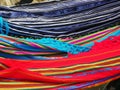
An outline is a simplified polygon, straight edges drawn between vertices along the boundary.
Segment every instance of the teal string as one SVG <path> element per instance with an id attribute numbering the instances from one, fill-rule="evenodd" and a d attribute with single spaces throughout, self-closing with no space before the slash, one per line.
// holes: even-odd
<path id="1" fill-rule="evenodd" d="M 0 17 L 0 33 L 3 34 L 3 24 L 4 26 L 3 22 L 3 18 L 1 17 Z"/>
<path id="2" fill-rule="evenodd" d="M 8 35 L 9 31 L 9 27 L 8 22 L 6 22 L 1 16 L 0 18 L 0 32 L 1 34 L 5 34 Z M 6 32 L 6 33 L 3 32 L 3 28 L 5 28 Z"/>
<path id="3" fill-rule="evenodd" d="M 6 35 L 8 35 L 9 31 L 9 27 L 8 22 L 4 22 L 4 23 L 6 30 Z"/>

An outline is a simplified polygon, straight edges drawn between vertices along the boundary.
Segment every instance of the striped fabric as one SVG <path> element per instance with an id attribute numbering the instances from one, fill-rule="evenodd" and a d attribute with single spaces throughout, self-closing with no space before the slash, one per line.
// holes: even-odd
<path id="1" fill-rule="evenodd" d="M 30 38 L 25 39 L 12 37 L 4 35 L 1 35 L 0 38 L 0 55 L 3 57 L 7 58 L 24 59 L 32 59 L 36 60 L 43 59 L 43 60 L 48 59 L 46 60 L 52 59 L 56 59 L 56 54 L 57 56 L 57 58 L 63 58 L 68 55 L 67 54 L 67 53 L 76 54 L 83 52 L 86 52 L 92 48 L 93 45 L 94 47 L 94 41 L 98 41 L 99 42 L 106 39 L 107 38 L 111 36 L 116 36 L 120 35 L 120 27 L 118 26 L 111 28 L 101 31 L 98 32 L 90 35 L 75 39 L 70 39 L 65 41 L 64 39 L 59 40 L 55 40 L 50 38 L 34 39 L 28 39 Z"/>
<path id="2" fill-rule="evenodd" d="M 116 0 L 102 0 L 98 1 L 94 0 L 85 1 L 83 0 L 83 2 L 78 0 L 65 0 L 67 1 L 63 1 L 51 3 L 42 4 L 26 5 L 21 6 L 17 7 L 13 7 L 9 8 L 5 7 L 0 7 L 0 9 L 3 11 L 0 11 L 0 16 L 7 19 L 8 23 L 9 23 L 10 29 L 9 35 L 16 36 L 20 36 L 37 38 L 46 37 L 55 37 L 53 38 L 59 37 L 57 38 L 69 37 L 82 36 L 84 35 L 93 33 L 110 27 L 116 25 L 120 24 L 119 23 L 120 15 L 119 17 L 120 9 L 120 1 Z M 65 10 L 63 13 L 59 13 L 62 11 L 60 10 Z M 68 7 L 66 6 L 71 5 L 71 7 Z M 85 2 L 84 3 L 84 4 L 81 3 Z M 76 10 L 73 9 L 76 8 Z M 55 13 L 52 12 L 54 11 Z M 45 12 L 50 12 L 48 13 Z M 56 6 L 57 4 L 57 8 Z"/>
<path id="3" fill-rule="evenodd" d="M 96 43 L 92 49 L 88 52 L 80 54 L 74 55 L 70 55 L 68 58 L 64 59 L 60 59 L 48 61 L 36 61 L 32 60 L 26 61 L 22 60 L 8 59 L 2 58 L 0 59 L 1 65 L 1 71 L 0 73 L 1 79 L 4 81 L 0 84 L 3 85 L 1 88 L 5 88 L 4 84 L 5 85 L 9 85 L 10 87 L 8 88 L 14 88 L 29 89 L 29 88 L 34 90 L 35 89 L 43 89 L 52 90 L 54 87 L 54 90 L 64 89 L 67 90 L 72 89 L 83 88 L 94 85 L 103 83 L 104 82 L 118 78 L 119 78 L 120 66 L 119 68 L 120 50 L 119 51 L 120 43 L 120 36 L 115 36 L 117 37 L 111 37 L 99 43 Z M 13 82 L 15 82 L 13 84 L 15 85 L 12 85 L 12 81 Z M 18 83 L 14 84 L 16 81 Z M 27 81 L 28 82 L 23 82 L 23 81 Z M 12 74 L 14 73 L 15 75 Z"/>
<path id="4" fill-rule="evenodd" d="M 58 2 L 52 2 L 39 4 L 32 4 L 19 6 L 7 7 L 0 6 L 0 51 L 0 89 L 3 90 L 64 90 L 83 90 L 104 84 L 116 79 L 120 78 L 120 17 L 120 0 L 62 0 Z"/>

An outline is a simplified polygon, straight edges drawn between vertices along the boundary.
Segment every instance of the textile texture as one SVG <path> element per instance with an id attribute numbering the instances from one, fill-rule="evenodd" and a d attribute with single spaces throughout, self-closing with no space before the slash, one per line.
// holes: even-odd
<path id="1" fill-rule="evenodd" d="M 10 7 L 0 6 L 0 89 L 2 90 L 6 89 L 11 90 L 19 90 L 17 89 L 24 90 L 84 90 L 98 86 L 120 78 L 120 17 L 120 0 L 61 0 L 61 1 L 22 5 L 14 6 Z"/>

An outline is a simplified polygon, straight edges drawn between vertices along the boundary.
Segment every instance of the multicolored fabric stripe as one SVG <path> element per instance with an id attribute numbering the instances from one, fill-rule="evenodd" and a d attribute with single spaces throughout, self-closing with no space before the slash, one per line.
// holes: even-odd
<path id="1" fill-rule="evenodd" d="M 89 35 L 90 36 L 86 36 L 76 39 L 72 39 L 67 41 L 61 42 L 64 40 L 56 40 L 49 38 L 35 39 L 37 40 L 31 39 L 21 39 L 4 35 L 1 35 L 0 37 L 1 37 L 0 41 L 1 47 L 0 45 L 1 49 L 0 49 L 1 54 L 0 56 L 8 58 L 25 59 L 32 59 L 36 60 L 41 59 L 45 60 L 53 59 L 51 60 L 58 58 L 64 58 L 66 56 L 65 52 L 69 53 L 74 54 L 82 52 L 86 52 L 87 51 L 94 45 L 94 41 L 108 38 L 110 36 L 115 36 L 120 35 L 120 30 L 119 26 L 104 30 L 97 33 Z M 79 47 L 77 42 L 81 42 L 81 43 L 78 44 L 83 46 L 81 47 L 80 45 Z M 82 42 L 88 42 L 86 44 Z M 78 45 L 73 45 L 73 44 L 77 44 Z M 56 56 L 57 54 L 57 58 Z M 90 42 L 91 41 L 93 42 Z M 69 43 L 71 44 L 68 44 Z M 87 47 L 84 47 L 85 46 Z M 88 47 L 90 48 L 87 48 Z"/>
<path id="2" fill-rule="evenodd" d="M 65 0 L 67 1 L 52 2 L 40 4 L 22 5 L 23 6 L 6 7 L 0 6 L 0 23 L 0 84 L 0 89 L 7 89 L 14 90 L 18 89 L 23 90 L 80 90 L 88 88 L 107 83 L 113 80 L 120 78 L 120 24 L 120 1 L 116 0 Z"/>
<path id="3" fill-rule="evenodd" d="M 119 59 L 120 61 L 120 47 L 120 36 L 117 36 L 113 37 L 113 36 L 101 42 L 96 42 L 95 44 L 90 51 L 85 53 L 74 55 L 70 55 L 68 58 L 64 59 L 60 59 L 48 61 L 40 61 L 28 60 L 30 61 L 21 60 L 9 59 L 1 58 L 0 61 L 1 64 L 5 65 L 5 68 L 2 69 L 0 73 L 1 79 L 1 86 L 0 88 L 4 89 L 6 85 L 10 86 L 7 88 L 16 89 L 23 89 L 21 90 L 28 89 L 37 89 L 54 90 L 58 90 L 65 89 L 63 90 L 76 89 L 81 89 L 92 86 L 98 84 L 105 83 L 105 82 L 119 78 L 120 66 Z M 23 79 L 24 81 L 24 82 L 22 81 Z M 12 74 L 14 73 L 15 75 Z M 13 85 L 12 83 L 13 81 Z"/>

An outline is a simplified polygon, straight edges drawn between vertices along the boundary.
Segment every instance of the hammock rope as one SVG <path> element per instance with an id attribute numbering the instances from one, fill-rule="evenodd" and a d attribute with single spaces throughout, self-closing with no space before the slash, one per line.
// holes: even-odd
<path id="1" fill-rule="evenodd" d="M 0 33 L 3 34 L 4 34 L 8 35 L 9 31 L 9 26 L 7 22 L 1 17 L 0 18 Z M 6 32 L 5 33 L 3 32 L 3 28 L 5 28 Z"/>

